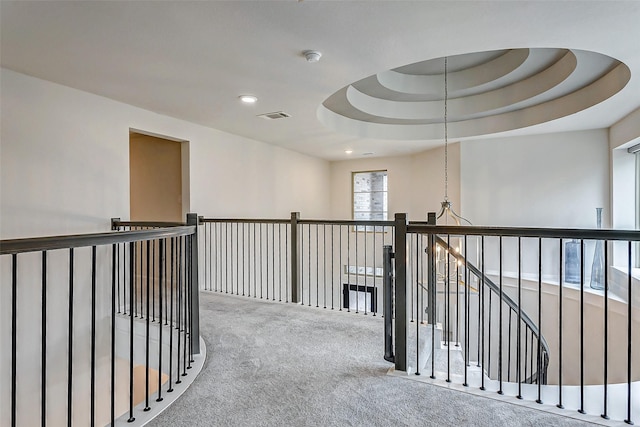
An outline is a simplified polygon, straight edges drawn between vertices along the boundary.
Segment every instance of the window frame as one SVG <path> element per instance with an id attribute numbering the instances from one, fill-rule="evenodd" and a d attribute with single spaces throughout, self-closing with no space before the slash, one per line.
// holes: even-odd
<path id="1" fill-rule="evenodd" d="M 355 218 L 356 211 L 355 206 L 356 191 L 355 190 L 355 178 L 359 174 L 384 173 L 386 178 L 386 189 L 381 191 L 357 192 L 360 193 L 384 193 L 387 195 L 383 199 L 386 203 L 383 202 L 383 219 L 384 221 L 388 220 L 388 214 L 389 210 L 388 207 L 389 185 L 389 173 L 387 169 L 376 169 L 374 170 L 360 170 L 351 172 L 351 216 L 354 221 L 377 221 L 373 219 L 360 220 Z M 384 232 L 384 227 L 377 226 L 357 225 L 353 227 L 353 231 L 360 232 Z M 374 211 L 365 211 L 370 214 Z"/>

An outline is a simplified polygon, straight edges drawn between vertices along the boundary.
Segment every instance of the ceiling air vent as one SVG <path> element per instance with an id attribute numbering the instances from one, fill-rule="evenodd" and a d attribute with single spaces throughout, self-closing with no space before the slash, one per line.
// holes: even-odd
<path id="1" fill-rule="evenodd" d="M 277 111 L 279 112 L 274 112 L 262 114 L 257 116 L 267 120 L 271 120 L 287 118 L 291 117 L 290 115 L 281 111 Z"/>

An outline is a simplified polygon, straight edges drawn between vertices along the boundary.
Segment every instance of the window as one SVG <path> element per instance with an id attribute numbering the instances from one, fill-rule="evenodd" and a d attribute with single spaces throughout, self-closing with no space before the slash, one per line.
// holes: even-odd
<path id="1" fill-rule="evenodd" d="M 353 218 L 356 220 L 387 220 L 387 171 L 371 171 L 367 172 L 353 172 Z M 355 229 L 358 231 L 373 231 L 374 227 L 359 226 Z"/>

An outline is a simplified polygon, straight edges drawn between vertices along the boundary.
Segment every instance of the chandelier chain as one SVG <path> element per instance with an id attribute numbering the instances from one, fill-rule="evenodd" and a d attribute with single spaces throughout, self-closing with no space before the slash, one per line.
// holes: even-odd
<path id="1" fill-rule="evenodd" d="M 445 156 L 445 201 L 448 201 L 448 91 L 447 68 L 447 56 L 444 59 L 444 125 L 445 147 L 444 158 Z"/>

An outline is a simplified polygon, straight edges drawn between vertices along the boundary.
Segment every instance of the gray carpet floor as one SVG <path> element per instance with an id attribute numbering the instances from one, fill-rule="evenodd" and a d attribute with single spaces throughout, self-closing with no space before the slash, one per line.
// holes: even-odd
<path id="1" fill-rule="evenodd" d="M 270 302 L 203 291 L 200 296 L 201 308 L 201 334 L 207 345 L 208 356 L 203 369 L 192 386 L 174 404 L 149 424 L 155 427 L 172 426 L 581 426 L 586 422 L 441 387 L 387 375 L 391 364 L 383 360 L 383 318 L 282 303 Z"/>

